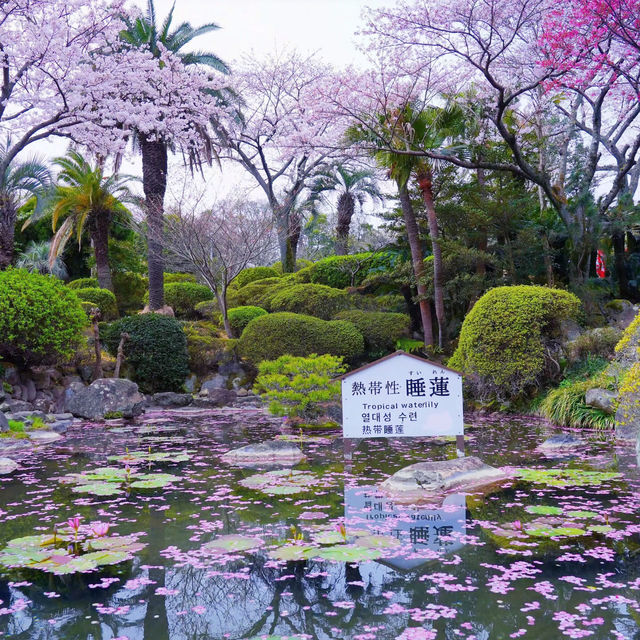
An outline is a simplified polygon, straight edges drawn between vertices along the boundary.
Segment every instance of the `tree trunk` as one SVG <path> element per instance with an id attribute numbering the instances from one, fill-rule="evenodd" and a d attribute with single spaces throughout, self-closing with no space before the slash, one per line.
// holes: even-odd
<path id="1" fill-rule="evenodd" d="M 108 251 L 109 233 L 111 222 L 111 216 L 103 212 L 97 212 L 91 221 L 91 239 L 93 244 L 96 263 L 96 271 L 99 287 L 113 291 L 111 272 L 109 262 Z"/>
<path id="2" fill-rule="evenodd" d="M 217 301 L 220 308 L 223 320 L 223 324 L 226 334 L 228 338 L 234 338 L 228 316 L 228 312 L 226 298 L 226 292 L 222 292 L 216 294 Z"/>
<path id="3" fill-rule="evenodd" d="M 354 198 L 351 193 L 345 192 L 340 195 L 338 200 L 337 213 L 336 239 L 335 252 L 336 255 L 347 255 L 348 251 L 348 245 L 351 220 L 355 210 L 355 203 Z"/>
<path id="4" fill-rule="evenodd" d="M 298 230 L 297 237 L 292 237 L 293 228 L 291 219 L 292 215 L 290 211 L 283 211 L 279 205 L 272 205 L 272 207 L 278 239 L 283 274 L 295 272 L 297 245 L 299 238 L 300 231 Z"/>
<path id="5" fill-rule="evenodd" d="M 7 269 L 11 264 L 13 260 L 15 227 L 17 216 L 17 211 L 13 201 L 8 195 L 0 196 L 0 270 Z"/>
<path id="6" fill-rule="evenodd" d="M 140 142 L 142 154 L 143 186 L 146 202 L 147 222 L 149 296 L 149 309 L 154 310 L 161 309 L 164 305 L 164 274 L 163 241 L 164 226 L 163 213 L 163 205 L 167 181 L 167 146 L 162 140 L 149 140 L 141 136 Z"/>
<path id="7" fill-rule="evenodd" d="M 417 290 L 419 298 L 419 306 L 421 315 L 424 339 L 425 346 L 432 346 L 434 345 L 431 311 L 427 295 L 427 291 L 424 281 L 424 259 L 419 237 L 419 233 L 414 211 L 410 199 L 408 189 L 406 184 L 402 185 L 398 184 L 399 196 L 405 224 L 412 260 L 413 269 L 417 284 Z"/>
<path id="8" fill-rule="evenodd" d="M 434 279 L 434 298 L 436 314 L 438 325 L 438 346 L 442 349 L 446 336 L 446 326 L 442 277 L 442 254 L 439 239 L 438 223 L 433 199 L 432 180 L 432 175 L 430 169 L 424 168 L 418 175 L 418 183 L 425 205 L 429 226 L 433 255 Z"/>
<path id="9" fill-rule="evenodd" d="M 624 299 L 634 300 L 636 296 L 629 283 L 626 266 L 625 253 L 625 233 L 620 230 L 615 230 L 612 234 L 612 241 L 614 252 L 614 266 L 616 277 L 618 281 L 619 291 L 619 296 Z"/>

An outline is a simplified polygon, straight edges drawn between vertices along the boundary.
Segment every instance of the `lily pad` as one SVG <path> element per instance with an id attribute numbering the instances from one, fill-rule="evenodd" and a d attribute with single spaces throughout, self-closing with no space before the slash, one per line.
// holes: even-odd
<path id="1" fill-rule="evenodd" d="M 524 481 L 558 487 L 599 485 L 603 482 L 608 481 L 622 477 L 621 473 L 613 472 L 591 471 L 586 470 L 569 468 L 565 469 L 536 469 L 522 468 L 515 471 L 516 475 Z"/>
<path id="2" fill-rule="evenodd" d="M 110 496 L 123 493 L 123 491 L 118 484 L 111 482 L 94 482 L 96 483 L 82 484 L 73 487 L 72 491 L 75 493 L 87 493 L 98 496 Z"/>
<path id="3" fill-rule="evenodd" d="M 312 555 L 312 557 L 343 562 L 358 562 L 377 559 L 382 555 L 379 550 L 357 545 L 348 545 L 338 545 L 317 549 Z"/>
<path id="4" fill-rule="evenodd" d="M 572 510 L 566 512 L 566 515 L 573 518 L 582 519 L 595 518 L 600 517 L 598 513 L 592 511 L 582 510 Z"/>
<path id="5" fill-rule="evenodd" d="M 333 545 L 343 543 L 346 541 L 340 532 L 336 531 L 325 531 L 313 536 L 313 542 L 322 545 Z"/>
<path id="6" fill-rule="evenodd" d="M 524 508 L 529 514 L 543 515 L 559 515 L 563 513 L 562 508 L 552 506 L 542 505 L 531 505 Z"/>
<path id="7" fill-rule="evenodd" d="M 614 531 L 613 527 L 609 525 L 590 525 L 586 528 L 590 531 L 595 533 L 604 534 Z"/>
<path id="8" fill-rule="evenodd" d="M 363 536 L 358 539 L 358 545 L 372 549 L 392 549 L 401 546 L 401 542 L 396 538 L 392 536 L 382 535 L 369 535 L 367 536 Z"/>
<path id="9" fill-rule="evenodd" d="M 310 490 L 313 485 L 317 483 L 317 476 L 309 471 L 285 470 L 277 470 L 264 473 L 255 474 L 247 478 L 241 479 L 238 483 L 246 488 L 258 490 L 269 495 L 288 495 Z"/>
<path id="10" fill-rule="evenodd" d="M 222 536 L 202 546 L 204 550 L 220 553 L 225 552 L 254 550 L 264 545 L 264 541 L 258 538 L 255 538 L 234 534 Z"/>
<path id="11" fill-rule="evenodd" d="M 287 545 L 271 550 L 268 555 L 273 559 L 287 561 L 298 561 L 307 559 L 317 548 L 311 545 L 290 544 L 292 545 Z"/>
<path id="12" fill-rule="evenodd" d="M 132 488 L 150 489 L 155 488 L 162 488 L 173 482 L 181 481 L 182 477 L 169 474 L 147 474 L 142 476 L 137 480 L 131 483 Z"/>
<path id="13" fill-rule="evenodd" d="M 162 452 L 155 452 L 136 451 L 118 455 L 113 455 L 106 458 L 110 461 L 115 461 L 131 465 L 149 462 L 185 462 L 191 459 L 190 453 L 186 451 L 180 453 Z"/>
<path id="14" fill-rule="evenodd" d="M 544 537 L 567 536 L 572 537 L 585 535 L 587 532 L 582 529 L 571 527 L 542 527 L 534 529 L 525 529 L 525 533 L 530 536 L 540 537 Z"/>

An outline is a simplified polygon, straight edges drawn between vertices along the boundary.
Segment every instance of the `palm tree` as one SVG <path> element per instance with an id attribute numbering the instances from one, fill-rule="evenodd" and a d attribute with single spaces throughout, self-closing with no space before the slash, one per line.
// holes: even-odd
<path id="1" fill-rule="evenodd" d="M 51 264 L 50 255 L 51 242 L 46 240 L 38 242 L 31 242 L 19 256 L 16 262 L 16 267 L 25 269 L 31 272 L 35 272 L 43 274 L 51 274 L 62 280 L 66 280 L 68 276 L 68 272 L 65 264 L 59 255 Z"/>
<path id="2" fill-rule="evenodd" d="M 52 264 L 62 252 L 66 243 L 74 232 L 80 245 L 84 230 L 88 232 L 92 242 L 95 256 L 98 283 L 101 288 L 113 290 L 108 254 L 110 228 L 116 216 L 129 215 L 123 203 L 136 201 L 126 185 L 133 178 L 116 174 L 105 178 L 101 165 L 93 168 L 76 150 L 70 150 L 65 157 L 58 158 L 53 162 L 62 169 L 57 177 L 59 183 L 52 196 L 52 225 L 55 232 L 59 221 L 63 220 L 51 243 L 50 260 Z"/>
<path id="3" fill-rule="evenodd" d="M 373 171 L 366 169 L 353 169 L 345 164 L 336 164 L 319 172 L 310 186 L 311 198 L 312 202 L 319 200 L 328 192 L 338 193 L 337 210 L 336 241 L 335 250 L 336 255 L 347 255 L 350 225 L 357 204 L 362 207 L 367 197 L 376 200 L 383 201 L 383 196 L 378 188 Z"/>
<path id="4" fill-rule="evenodd" d="M 44 201 L 42 197 L 50 186 L 51 182 L 51 175 L 49 169 L 37 159 L 33 158 L 22 162 L 14 161 L 8 164 L 4 172 L 0 176 L 0 271 L 7 268 L 12 264 L 14 253 L 14 239 L 18 210 L 30 198 L 36 196 L 38 206 Z M 0 148 L 0 165 L 4 165 L 3 161 L 11 142 L 7 140 L 5 145 Z"/>
<path id="5" fill-rule="evenodd" d="M 168 150 L 171 142 L 152 133 L 138 134 L 137 139 L 142 156 L 143 190 L 145 195 L 147 216 L 148 241 L 149 306 L 151 310 L 161 309 L 164 305 L 164 277 L 163 242 L 164 222 L 163 224 L 164 200 L 167 183 Z M 194 28 L 189 22 L 184 22 L 172 29 L 174 5 L 161 26 L 157 25 L 153 0 L 148 0 L 146 16 L 133 19 L 123 17 L 127 28 L 120 33 L 121 41 L 138 48 L 146 48 L 158 59 L 161 54 L 160 45 L 179 57 L 185 65 L 206 65 L 226 74 L 230 71 L 228 67 L 220 58 L 209 52 L 185 52 L 181 50 L 196 38 L 219 29 L 218 25 L 210 23 Z M 203 141 L 209 146 L 208 139 Z M 202 131 L 203 138 L 207 135 Z"/>

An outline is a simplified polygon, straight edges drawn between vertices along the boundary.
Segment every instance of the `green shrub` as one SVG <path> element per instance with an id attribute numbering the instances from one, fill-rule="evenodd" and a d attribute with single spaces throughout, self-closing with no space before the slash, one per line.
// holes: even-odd
<path id="1" fill-rule="evenodd" d="M 216 323 L 219 323 L 221 319 L 221 314 L 217 300 L 214 297 L 214 299 L 201 302 L 195 305 L 195 313 L 199 318 L 212 321 Z"/>
<path id="2" fill-rule="evenodd" d="M 52 365 L 67 361 L 73 356 L 82 337 L 82 330 L 87 324 L 87 317 L 75 292 L 64 285 L 56 278 L 28 272 L 24 270 L 8 269 L 0 273 L 0 357 L 23 366 Z"/>
<path id="3" fill-rule="evenodd" d="M 312 261 L 306 259 L 299 258 L 296 260 L 295 273 L 313 264 Z M 283 273 L 281 260 L 270 266 L 279 274 Z"/>
<path id="4" fill-rule="evenodd" d="M 579 360 L 583 360 L 589 356 L 596 356 L 602 358 L 611 358 L 614 354 L 615 347 L 622 337 L 623 333 L 622 331 L 613 327 L 603 327 L 590 330 L 582 334 L 577 338 L 568 344 L 568 354 L 570 361 L 574 362 Z"/>
<path id="5" fill-rule="evenodd" d="M 148 290 L 148 278 L 141 274 L 133 272 L 123 272 L 115 272 L 112 277 L 115 297 L 117 302 L 118 309 L 121 314 L 130 315 L 137 312 L 143 308 L 145 303 L 145 295 Z"/>
<path id="6" fill-rule="evenodd" d="M 124 344 L 124 354 L 126 362 L 133 368 L 133 378 L 144 393 L 153 393 L 161 391 L 179 391 L 189 373 L 186 337 L 179 322 L 175 319 L 164 315 L 150 313 L 125 317 L 107 326 L 103 332 L 103 341 L 110 354 L 116 355 L 122 332 L 130 335 Z"/>
<path id="7" fill-rule="evenodd" d="M 313 353 L 341 356 L 349 360 L 363 353 L 364 341 L 362 335 L 352 323 L 340 320 L 326 321 L 314 317 L 291 313 L 274 313 L 255 318 L 249 322 L 238 341 L 238 349 L 241 356 L 254 363 L 258 363 L 264 360 L 274 360 L 283 355 L 308 356 Z"/>
<path id="8" fill-rule="evenodd" d="M 118 310 L 115 295 L 107 289 L 95 288 L 88 287 L 75 290 L 77 297 L 84 302 L 88 302 L 94 307 L 98 307 L 101 313 L 102 320 L 112 320 L 118 317 Z"/>
<path id="9" fill-rule="evenodd" d="M 404 337 L 410 337 L 410 317 L 404 314 L 355 310 L 342 311 L 334 317 L 336 319 L 349 321 L 355 325 L 363 336 L 365 343 L 365 350 L 370 357 L 378 357 L 395 350 L 397 341 Z"/>
<path id="10" fill-rule="evenodd" d="M 269 409 L 274 415 L 301 418 L 305 421 L 312 421 L 323 413 L 320 403 L 338 400 L 340 395 L 341 385 L 335 378 L 346 370 L 341 357 L 313 354 L 308 357 L 282 356 L 275 360 L 261 362 L 258 367 L 258 375 L 254 389 L 270 402 Z"/>
<path id="11" fill-rule="evenodd" d="M 189 357 L 189 369 L 199 375 L 203 375 L 211 371 L 215 365 L 219 363 L 228 347 L 229 341 L 219 337 L 217 325 L 211 322 L 204 321 L 188 322 L 183 324 L 183 328 L 187 342 L 187 349 Z"/>
<path id="12" fill-rule="evenodd" d="M 192 283 L 198 282 L 196 278 L 193 274 L 187 273 L 172 273 L 164 272 L 164 283 L 167 284 L 171 283 L 194 282 Z"/>
<path id="13" fill-rule="evenodd" d="M 272 267 L 259 266 L 257 267 L 250 267 L 243 270 L 239 273 L 233 281 L 234 286 L 239 289 L 252 282 L 269 278 L 278 277 L 282 274 L 278 270 Z"/>
<path id="14" fill-rule="evenodd" d="M 539 387 L 559 373 L 559 367 L 550 353 L 550 339 L 558 334 L 561 320 L 577 316 L 581 303 L 573 294 L 560 290 L 536 286 L 495 287 L 481 297 L 466 317 L 462 326 L 458 347 L 449 362 L 449 366 L 461 370 L 466 376 L 467 387 L 480 399 L 496 398 L 500 400 L 511 400 Z"/>
<path id="15" fill-rule="evenodd" d="M 285 288 L 275 293 L 270 300 L 271 311 L 279 311 L 296 313 L 313 316 L 328 320 L 340 312 L 353 306 L 351 296 L 345 291 L 318 284 L 297 284 Z"/>
<path id="16" fill-rule="evenodd" d="M 88 277 L 86 278 L 81 278 L 68 282 L 66 286 L 72 289 L 95 288 L 99 288 L 99 284 L 97 278 Z"/>
<path id="17" fill-rule="evenodd" d="M 234 337 L 239 337 L 242 333 L 244 329 L 251 320 L 257 317 L 267 314 L 267 311 L 259 307 L 253 306 L 243 306 L 234 308 L 228 310 L 228 317 Z"/>
<path id="18" fill-rule="evenodd" d="M 228 308 L 244 306 L 257 306 L 271 312 L 271 299 L 278 292 L 291 286 L 292 282 L 279 277 L 274 277 L 252 282 L 239 289 L 228 292 Z"/>
<path id="19" fill-rule="evenodd" d="M 207 286 L 191 282 L 172 282 L 164 285 L 164 290 L 165 304 L 172 308 L 176 316 L 180 318 L 191 319 L 197 317 L 195 309 L 196 305 L 201 302 L 214 299 L 214 294 Z M 145 296 L 145 303 L 148 303 L 148 291 Z"/>
<path id="20" fill-rule="evenodd" d="M 13 420 L 8 420 L 8 425 L 9 431 L 16 433 L 21 433 L 25 431 L 25 424 L 23 421 Z"/>
<path id="21" fill-rule="evenodd" d="M 330 256 L 312 264 L 300 277 L 308 278 L 308 282 L 325 285 L 337 288 L 343 288 L 360 285 L 368 276 L 374 273 L 390 269 L 392 258 L 390 254 L 384 253 L 373 253 L 368 252 L 359 254 L 340 256 Z"/>

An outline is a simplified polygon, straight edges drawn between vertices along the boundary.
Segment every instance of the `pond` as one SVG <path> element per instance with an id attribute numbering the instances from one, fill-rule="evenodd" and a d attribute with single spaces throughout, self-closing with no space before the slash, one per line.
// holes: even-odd
<path id="1" fill-rule="evenodd" d="M 383 640 L 551 638 L 640 639 L 640 475 L 631 446 L 618 446 L 594 436 L 576 456 L 549 458 L 534 449 L 551 431 L 537 420 L 500 417 L 473 418 L 466 450 L 492 465 L 534 469 L 573 469 L 567 474 L 529 473 L 484 493 L 454 494 L 430 504 L 400 504 L 379 493 L 376 485 L 393 472 L 416 461 L 453 458 L 454 444 L 428 439 L 362 442 L 349 461 L 337 431 L 320 431 L 300 442 L 307 460 L 284 472 L 230 466 L 220 459 L 230 449 L 282 435 L 280 422 L 256 409 L 149 413 L 132 423 L 73 426 L 63 440 L 19 459 L 21 470 L 0 479 L 0 550 L 17 537 L 56 535 L 59 556 L 43 561 L 48 570 L 18 569 L 3 572 L 0 584 L 0 633 L 13 639 L 232 640 L 260 638 Z M 116 554 L 95 570 L 86 557 L 84 570 L 56 576 L 50 567 L 64 567 L 84 543 L 97 564 L 101 548 Z M 127 536 L 124 552 L 104 542 L 104 536 Z M 33 553 L 25 540 L 19 553 Z M 110 525 L 108 535 L 97 523 Z"/>

